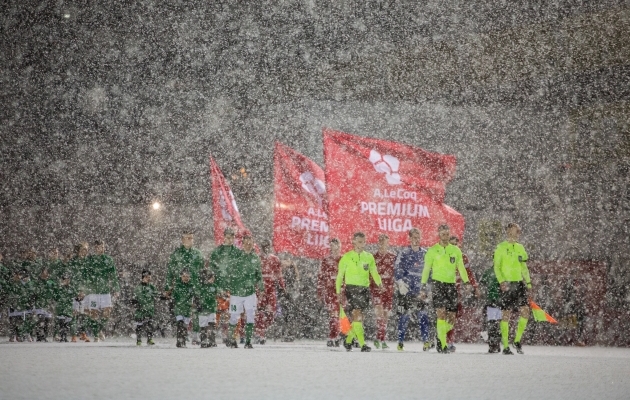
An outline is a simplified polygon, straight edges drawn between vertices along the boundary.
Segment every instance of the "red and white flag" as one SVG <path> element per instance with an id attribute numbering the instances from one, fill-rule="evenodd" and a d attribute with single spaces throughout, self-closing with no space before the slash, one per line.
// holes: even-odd
<path id="1" fill-rule="evenodd" d="M 454 156 L 432 153 L 417 147 L 389 141 L 361 137 L 331 130 L 324 129 L 324 155 L 326 167 L 325 177 L 327 181 L 330 234 L 338 237 L 347 244 L 353 233 L 360 230 L 367 234 L 368 242 L 375 243 L 380 233 L 389 234 L 391 244 L 395 246 L 408 245 L 408 231 L 412 226 L 422 230 L 422 246 L 430 246 L 438 241 L 437 227 L 444 223 L 449 224 L 452 234 L 462 237 L 464 229 L 464 220 L 461 214 L 443 203 L 446 184 L 454 178 L 456 161 Z"/>
<path id="2" fill-rule="evenodd" d="M 241 220 L 240 214 L 232 192 L 228 183 L 215 161 L 211 156 L 210 158 L 210 167 L 212 187 L 214 230 L 215 243 L 219 244 L 223 242 L 223 233 L 226 227 L 232 227 L 238 236 L 247 231 Z"/>
<path id="3" fill-rule="evenodd" d="M 280 143 L 276 143 L 274 151 L 274 216 L 273 235 L 274 251 L 279 252 L 287 252 L 297 256 L 313 258 L 321 258 L 328 252 L 329 244 L 326 188 L 324 171 L 313 161 L 296 151 Z"/>

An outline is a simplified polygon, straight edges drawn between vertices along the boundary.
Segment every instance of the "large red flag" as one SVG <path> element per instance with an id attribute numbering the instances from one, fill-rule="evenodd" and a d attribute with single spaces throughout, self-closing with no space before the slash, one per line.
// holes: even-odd
<path id="1" fill-rule="evenodd" d="M 422 229 L 422 246 L 434 245 L 438 240 L 437 227 L 445 222 L 450 225 L 452 234 L 462 237 L 464 229 L 464 219 L 459 213 L 443 203 L 446 184 L 454 177 L 456 160 L 454 156 L 428 152 L 420 148 L 389 141 L 365 138 L 331 130 L 324 129 L 324 153 L 326 168 L 325 176 L 328 189 L 330 234 L 340 237 L 345 244 L 355 231 L 365 231 L 370 243 L 376 243 L 379 233 L 388 233 L 392 246 L 408 245 L 408 231 L 412 226 Z"/>
<path id="2" fill-rule="evenodd" d="M 247 230 L 241 220 L 240 214 L 232 192 L 227 181 L 213 158 L 210 156 L 210 165 L 212 186 L 214 233 L 215 241 L 218 245 L 223 242 L 223 232 L 226 227 L 232 227 L 237 234 L 241 234 Z"/>
<path id="3" fill-rule="evenodd" d="M 286 252 L 299 256 L 314 258 L 319 258 L 325 255 L 329 246 L 327 207 L 326 191 L 324 171 L 312 160 L 290 148 L 280 143 L 276 143 L 274 153 L 274 232 L 273 240 L 275 252 Z"/>

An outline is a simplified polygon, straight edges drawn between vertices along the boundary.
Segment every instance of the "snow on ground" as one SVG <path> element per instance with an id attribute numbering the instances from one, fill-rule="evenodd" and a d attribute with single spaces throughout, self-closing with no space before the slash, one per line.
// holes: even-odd
<path id="1" fill-rule="evenodd" d="M 0 341 L 0 399 L 188 399 L 206 398 L 229 399 L 409 399 L 413 398 L 446 399 L 545 399 L 550 398 L 593 399 L 630 399 L 630 349 L 607 348 L 525 347 L 525 355 L 504 356 L 500 354 L 486 354 L 486 345 L 460 344 L 455 354 L 443 355 L 435 352 L 423 353 L 419 342 L 407 343 L 405 352 L 374 350 L 370 353 L 347 352 L 342 349 L 328 349 L 323 342 L 303 341 L 292 343 L 272 342 L 251 350 L 225 348 L 203 349 L 191 346 L 186 349 L 176 349 L 172 339 L 158 339 L 156 347 L 137 347 L 131 339 L 113 339 L 100 343 L 18 343 L 10 343 L 5 339 Z"/>

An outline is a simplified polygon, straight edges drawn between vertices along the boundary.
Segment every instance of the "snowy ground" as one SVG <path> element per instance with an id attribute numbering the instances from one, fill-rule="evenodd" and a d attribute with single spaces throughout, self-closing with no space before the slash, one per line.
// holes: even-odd
<path id="1" fill-rule="evenodd" d="M 327 349 L 322 342 L 269 343 L 251 350 L 226 348 L 202 349 L 195 347 L 176 349 L 173 340 L 159 339 L 157 346 L 137 348 L 131 339 L 120 339 L 99 343 L 58 344 L 11 343 L 5 338 L 0 340 L 0 399 L 186 399 L 207 398 L 230 399 L 377 399 L 394 398 L 521 399 L 530 398 L 615 399 L 630 398 L 630 349 L 602 348 L 525 347 L 526 355 L 507 356 L 487 354 L 484 345 L 458 345 L 456 354 L 423 353 L 419 342 L 409 343 L 405 352 L 374 350 L 370 353 L 346 352 L 342 349 Z"/>

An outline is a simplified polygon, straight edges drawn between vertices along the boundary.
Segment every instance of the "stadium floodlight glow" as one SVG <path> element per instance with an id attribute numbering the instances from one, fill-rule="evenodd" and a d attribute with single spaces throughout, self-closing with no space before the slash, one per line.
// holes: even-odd
<path id="1" fill-rule="evenodd" d="M 152 204 L 152 208 L 155 210 L 159 210 L 161 208 L 161 204 L 157 201 Z"/>
<path id="2" fill-rule="evenodd" d="M 66 13 L 65 15 L 64 13 L 64 18 L 69 19 L 70 18 L 70 14 Z"/>

